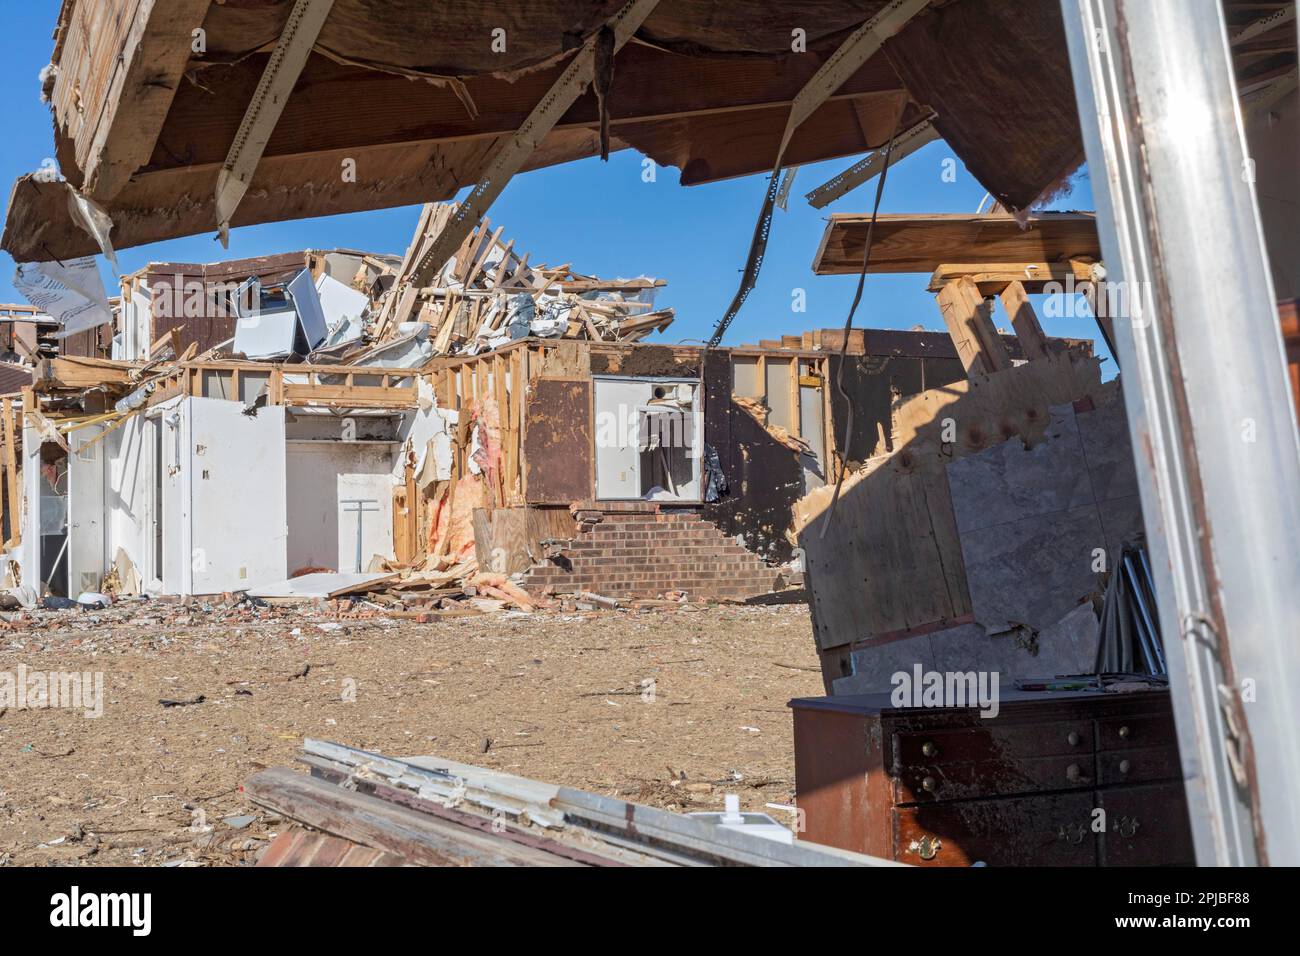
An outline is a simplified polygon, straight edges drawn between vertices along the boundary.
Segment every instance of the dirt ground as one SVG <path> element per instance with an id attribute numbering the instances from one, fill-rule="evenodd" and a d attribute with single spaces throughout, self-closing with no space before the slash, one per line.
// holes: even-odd
<path id="1" fill-rule="evenodd" d="M 240 786 L 256 770 L 292 764 L 305 736 L 397 756 L 436 755 L 679 811 L 721 809 L 724 793 L 738 792 L 746 810 L 791 801 L 794 794 L 792 723 L 787 700 L 822 693 L 807 608 L 801 605 L 629 611 L 497 613 L 427 622 L 341 616 L 332 608 L 301 609 L 137 601 L 94 612 L 75 609 L 6 614 L 0 630 L 0 677 L 43 671 L 103 673 L 102 716 L 65 708 L 0 706 L 0 865 L 249 865 L 285 823 L 250 805 Z"/>

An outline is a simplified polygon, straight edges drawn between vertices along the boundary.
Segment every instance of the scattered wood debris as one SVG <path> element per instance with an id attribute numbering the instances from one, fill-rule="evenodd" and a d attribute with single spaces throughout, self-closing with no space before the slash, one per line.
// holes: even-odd
<path id="1" fill-rule="evenodd" d="M 451 220 L 455 205 L 435 202 L 424 207 L 412 241 L 380 302 L 370 330 L 375 341 L 382 342 L 400 337 L 413 321 L 427 325 L 434 355 L 477 354 L 525 337 L 584 339 L 594 341 L 634 342 L 667 327 L 674 319 L 673 309 L 654 309 L 655 294 L 665 281 L 646 277 L 606 280 L 572 271 L 568 263 L 557 267 L 529 263 L 529 253 L 520 254 L 512 240 L 502 241 L 503 227 L 492 228 L 488 217 L 472 230 L 456 254 L 446 264 L 430 286 L 416 285 L 414 266 Z"/>

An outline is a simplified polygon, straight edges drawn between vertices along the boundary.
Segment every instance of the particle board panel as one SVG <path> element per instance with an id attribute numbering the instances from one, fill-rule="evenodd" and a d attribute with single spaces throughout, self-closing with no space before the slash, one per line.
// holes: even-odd
<path id="1" fill-rule="evenodd" d="M 800 502 L 802 531 L 798 539 L 804 552 L 818 646 L 824 650 L 880 636 L 957 620 L 970 612 L 970 601 L 946 473 L 935 468 L 901 471 L 886 463 L 847 478 L 826 532 L 822 535 L 830 488 L 822 489 Z"/>
<path id="2" fill-rule="evenodd" d="M 1049 407 L 1089 399 L 1098 407 L 1117 395 L 1117 382 L 1101 383 L 1099 359 L 1068 354 L 1059 354 L 991 374 L 975 374 L 969 381 L 955 381 L 942 387 L 932 388 L 898 403 L 893 414 L 893 447 L 906 450 L 917 460 L 938 459 L 950 460 L 1018 436 L 1031 446 L 1039 441 L 1050 422 Z M 945 429 L 956 440 L 946 441 Z"/>

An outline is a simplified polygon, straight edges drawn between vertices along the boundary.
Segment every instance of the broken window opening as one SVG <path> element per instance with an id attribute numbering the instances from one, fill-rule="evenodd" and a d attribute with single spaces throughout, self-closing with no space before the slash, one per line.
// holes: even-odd
<path id="1" fill-rule="evenodd" d="M 700 502 L 702 493 L 702 408 L 700 383 L 693 379 L 597 377 L 595 383 L 595 414 L 596 498 L 603 500 L 638 500 Z"/>

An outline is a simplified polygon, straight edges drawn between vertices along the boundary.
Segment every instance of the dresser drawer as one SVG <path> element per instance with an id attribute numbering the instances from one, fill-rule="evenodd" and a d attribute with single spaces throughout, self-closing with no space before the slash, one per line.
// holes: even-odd
<path id="1" fill-rule="evenodd" d="M 1107 790 L 1098 793 L 1098 804 L 1105 812 L 1105 832 L 1101 835 L 1101 864 L 1108 866 L 1194 865 L 1195 857 L 1183 785 L 1180 781 L 1175 783 Z"/>
<path id="2" fill-rule="evenodd" d="M 1051 866 L 1096 866 L 1098 835 L 1092 831 L 1093 792 L 979 801 L 893 809 L 894 860 L 922 866 L 967 866 L 980 861 L 992 866 L 1046 865 Z"/>
<path id="3" fill-rule="evenodd" d="M 1107 786 L 1117 784 L 1181 779 L 1181 767 L 1177 749 L 1170 747 L 1146 747 L 1148 748 L 1104 751 L 1098 755 L 1099 784 Z"/>
<path id="4" fill-rule="evenodd" d="M 1144 714 L 1130 717 L 1107 717 L 1096 721 L 1097 750 L 1113 750 L 1149 747 L 1176 747 L 1177 738 L 1172 714 Z"/>
<path id="5" fill-rule="evenodd" d="M 948 800 L 1091 788 L 1096 784 L 1095 756 L 1090 752 L 1085 754 L 1037 757 L 993 758 L 977 761 L 939 760 L 930 764 L 901 768 L 894 777 L 894 803 L 930 803 Z"/>
<path id="6" fill-rule="evenodd" d="M 1055 722 L 1000 723 L 994 719 L 972 727 L 926 731 L 898 731 L 893 734 L 893 754 L 895 767 L 943 764 L 950 762 L 976 762 L 1057 755 L 1092 754 L 1094 733 L 1093 721 L 1086 719 Z"/>

